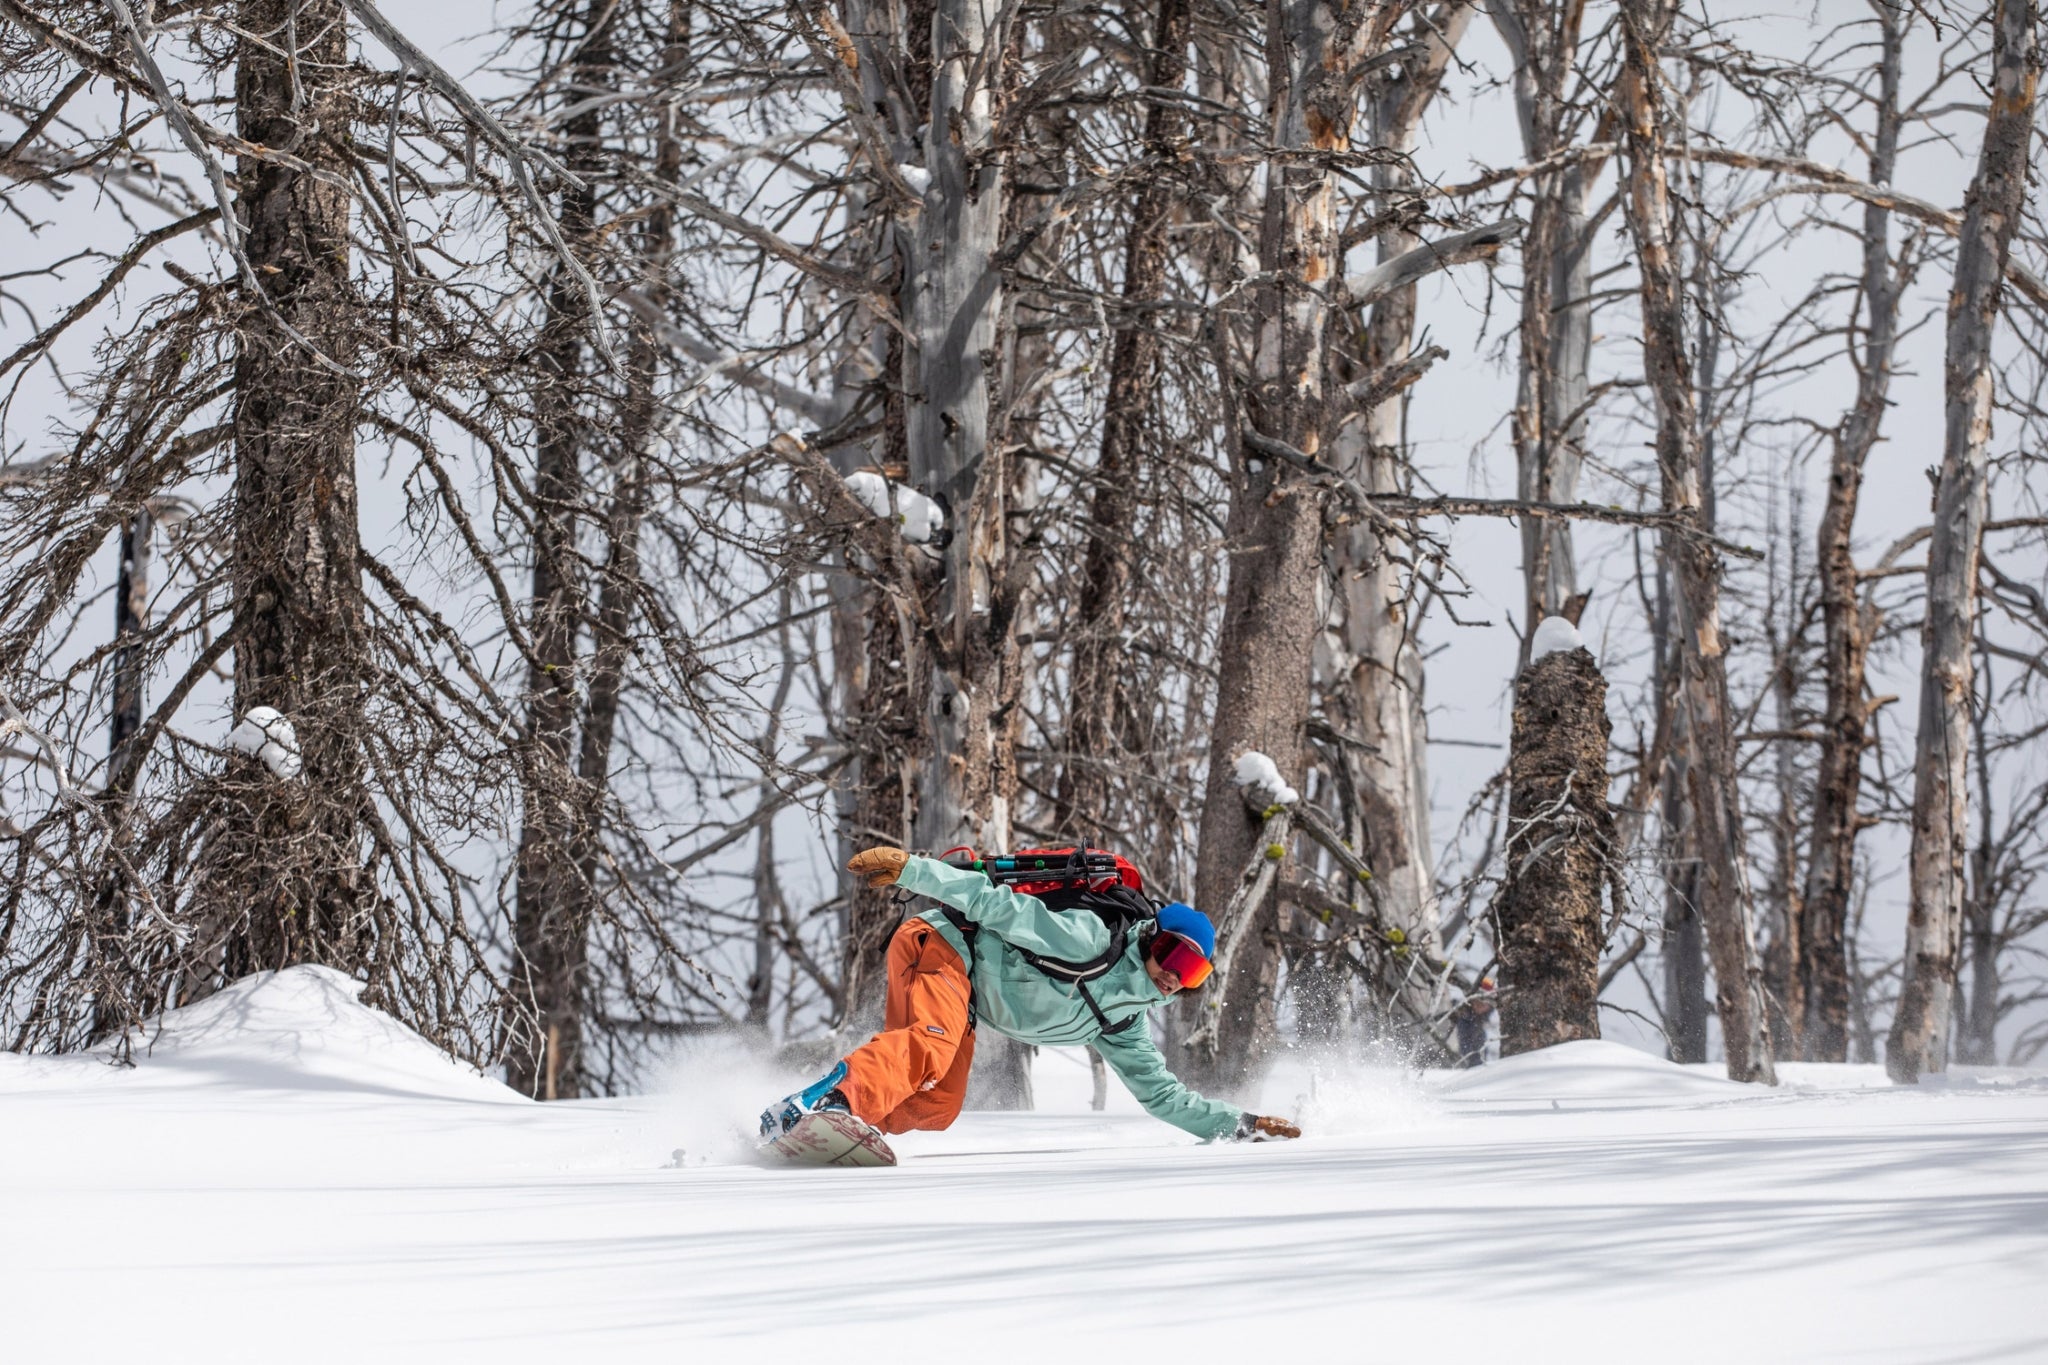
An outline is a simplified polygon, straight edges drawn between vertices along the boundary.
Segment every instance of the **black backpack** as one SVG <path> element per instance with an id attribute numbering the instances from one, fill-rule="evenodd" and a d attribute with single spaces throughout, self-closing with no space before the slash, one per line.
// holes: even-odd
<path id="1" fill-rule="evenodd" d="M 1122 1033 L 1142 1018 L 1142 1012 L 1112 1024 L 1086 985 L 1102 977 L 1124 955 L 1132 934 L 1145 922 L 1157 918 L 1158 906 L 1143 892 L 1142 877 L 1127 860 L 1101 850 L 1077 848 L 1052 850 L 1023 850 L 1015 854 L 963 860 L 945 856 L 949 866 L 982 871 L 995 883 L 1034 896 L 1056 913 L 1093 913 L 1110 930 L 1110 942 L 1104 952 L 1086 960 L 1067 960 L 1041 955 L 1011 944 L 1010 948 L 1040 972 L 1057 980 L 1072 982 L 1105 1035 Z M 942 915 L 966 938 L 971 952 L 981 927 L 950 906 L 941 906 Z"/>

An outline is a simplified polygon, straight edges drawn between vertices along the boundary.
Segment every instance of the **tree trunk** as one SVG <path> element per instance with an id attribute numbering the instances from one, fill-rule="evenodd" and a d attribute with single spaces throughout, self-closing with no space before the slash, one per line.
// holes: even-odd
<path id="1" fill-rule="evenodd" d="M 143 725 L 148 657 L 140 639 L 148 624 L 153 517 L 146 509 L 138 511 L 122 525 L 119 544 L 120 561 L 115 591 L 115 651 L 112 662 L 111 710 L 108 772 L 126 770 L 128 745 Z"/>
<path id="2" fill-rule="evenodd" d="M 760 823 L 756 835 L 756 854 L 753 883 L 756 906 L 753 965 L 746 982 L 745 1026 L 765 1038 L 772 1004 L 778 928 L 790 918 L 776 858 L 775 821 L 769 803 L 777 798 L 772 785 L 764 790 Z M 782 664 L 776 672 L 775 690 L 765 710 L 768 725 L 758 747 L 764 772 L 774 760 L 780 726 L 798 668 L 786 624 L 779 630 Z M 785 621 L 789 615 L 789 589 L 785 585 L 779 609 Z"/>
<path id="3" fill-rule="evenodd" d="M 1698 861 L 1679 814 L 1679 831 L 1668 866 L 1663 928 L 1664 1014 L 1669 1058 L 1677 1063 L 1703 1063 L 1708 1060 L 1709 1006 L 1707 995 L 1706 936 L 1697 909 Z M 1671 787 L 1678 787 L 1683 781 L 1683 762 L 1676 762 Z M 1669 814 L 1674 804 L 1682 808 L 1684 797 L 1681 790 L 1666 808 Z"/>
<path id="4" fill-rule="evenodd" d="M 243 317 L 235 369 L 232 574 L 235 594 L 235 710 L 273 706 L 295 726 L 303 763 L 298 779 L 272 780 L 251 761 L 247 802 L 213 843 L 227 858 L 212 868 L 205 892 L 226 924 L 224 976 L 312 961 L 354 971 L 371 952 L 378 895 L 366 866 L 365 698 L 371 682 L 360 566 L 354 435 L 358 412 L 357 380 L 343 372 L 357 357 L 361 317 L 351 278 L 349 133 L 355 117 L 345 11 L 338 0 L 242 0 L 235 91 L 238 134 L 251 146 L 294 149 L 291 163 L 251 156 L 239 159 L 235 210 L 245 234 L 246 253 L 269 299 Z M 299 49 L 295 63 L 278 40 L 295 14 Z"/>
<path id="5" fill-rule="evenodd" d="M 1699 857 L 1699 903 L 1714 969 L 1730 1078 L 1775 1083 L 1775 1072 L 1753 926 L 1719 608 L 1721 564 L 1712 544 L 1703 537 L 1702 478 L 1695 403 L 1665 161 L 1666 117 L 1657 53 L 1670 32 L 1672 13 L 1665 0 L 1623 0 L 1625 62 L 1619 94 L 1625 117 L 1628 170 L 1624 198 L 1639 261 L 1645 365 L 1658 416 L 1657 449 L 1665 511 L 1692 521 L 1696 533 L 1669 535 L 1668 551 L 1676 565 L 1679 685 L 1691 741 L 1690 792 Z"/>
<path id="6" fill-rule="evenodd" d="M 2001 945 L 1996 925 L 1999 896 L 1995 878 L 1998 860 L 1990 767 L 1989 700 L 1995 693 L 1980 627 L 1978 672 L 1981 682 L 1971 719 L 1977 789 L 1979 835 L 1972 856 L 1966 930 L 1971 964 L 1971 987 L 1956 1051 L 1958 1063 L 1970 1065 L 1996 1065 L 2000 983 L 1999 956 Z"/>
<path id="7" fill-rule="evenodd" d="M 149 654 L 141 639 L 148 623 L 153 516 L 144 507 L 123 523 L 119 541 L 119 563 L 115 587 L 115 650 L 112 660 L 108 759 L 105 770 L 110 775 L 99 797 L 110 809 L 118 809 L 128 797 L 121 775 L 134 765 L 133 742 L 143 725 Z M 110 935 L 124 934 L 130 925 L 120 877 L 109 867 L 102 875 L 97 902 L 98 918 Z M 91 1037 L 96 1042 L 123 1031 L 132 1021 L 111 993 L 96 997 Z"/>
<path id="8" fill-rule="evenodd" d="M 1580 160 L 1535 178 L 1530 195 L 1530 222 L 1523 241 L 1517 404 L 1513 417 L 1518 496 L 1528 501 L 1575 502 L 1586 433 L 1592 334 L 1591 241 L 1586 215 L 1587 187 L 1598 176 L 1605 157 Z M 1488 10 L 1514 60 L 1516 104 L 1526 161 L 1538 163 L 1565 149 L 1574 108 L 1567 97 L 1576 68 L 1584 6 L 1501 0 Z M 1534 627 L 1547 615 L 1561 614 L 1578 591 L 1571 521 L 1561 518 L 1524 518 L 1521 527 L 1525 605 L 1524 659 Z"/>
<path id="9" fill-rule="evenodd" d="M 2029 147 L 2038 74 L 2035 0 L 1998 0 L 1993 16 L 1992 98 L 1979 165 L 1968 194 L 1948 309 L 1945 374 L 1946 421 L 1929 550 L 1909 869 L 1910 898 L 1903 983 L 1886 1051 L 1887 1071 L 1899 1083 L 1945 1069 L 1961 928 L 1966 900 L 1967 772 L 1978 564 L 1986 501 L 1993 385 L 1991 339 L 2013 235 L 2025 206 Z"/>
<path id="10" fill-rule="evenodd" d="M 1123 634 L 1131 575 L 1137 476 L 1143 431 L 1152 408 L 1161 333 L 1154 317 L 1127 312 L 1115 333 L 1077 618 L 1065 745 L 1070 757 L 1062 765 L 1052 828 L 1083 843 L 1086 832 L 1105 825 L 1113 763 L 1123 749 L 1116 719 L 1124 662 Z M 1143 147 L 1155 167 L 1133 204 L 1120 296 L 1131 309 L 1162 297 L 1169 257 L 1168 231 L 1177 205 L 1176 188 L 1165 169 L 1185 137 L 1186 118 L 1178 98 L 1156 98 L 1147 105 Z M 1190 0 L 1160 0 L 1146 80 L 1155 91 L 1179 93 L 1186 78 L 1191 25 Z"/>
<path id="11" fill-rule="evenodd" d="M 1340 745 L 1349 786 L 1358 799 L 1356 839 L 1373 871 L 1377 911 L 1413 945 L 1434 954 L 1438 928 L 1428 798 L 1424 669 L 1416 632 L 1414 574 L 1370 524 L 1361 520 L 1333 535 L 1337 637 L 1341 648 L 1325 704 L 1359 746 Z M 1470 3 L 1440 5 L 1420 34 L 1424 54 L 1384 79 L 1372 102 L 1374 144 L 1403 156 L 1413 149 L 1423 117 L 1474 11 Z M 1333 443 L 1332 462 L 1372 492 L 1409 492 L 1405 389 L 1338 427 Z M 1410 357 L 1419 291 L 1411 284 L 1373 305 L 1361 331 L 1356 357 L 1337 352 L 1335 379 L 1341 384 L 1384 373 Z M 1398 996 L 1406 1007 L 1396 1017 L 1425 1017 L 1433 981 L 1404 977 L 1385 983 L 1389 999 Z M 1386 204 L 1408 189 L 1414 177 L 1404 164 L 1375 167 L 1375 181 Z M 1384 263 L 1419 244 L 1417 235 L 1397 225 L 1379 234 L 1378 259 Z"/>
<path id="12" fill-rule="evenodd" d="M 1795 756 L 1797 740 L 1781 737 L 1773 742 L 1775 801 L 1771 831 L 1771 871 L 1768 884 L 1771 923 L 1764 964 L 1767 996 L 1774 1006 L 1771 1025 L 1778 1060 L 1798 1060 L 1803 1021 L 1800 933 L 1803 921 L 1800 899 L 1798 852 L 1801 799 Z M 1788 733 L 1797 727 L 1797 696 L 1801 665 L 1797 623 L 1788 619 L 1785 638 L 1777 641 L 1784 654 L 1772 676 L 1776 728 Z M 1789 551 L 1796 562 L 1800 502 L 1795 496 L 1790 520 L 1793 530 Z M 1797 613 L 1796 584 L 1787 584 L 1782 597 L 1788 617 Z"/>
<path id="13" fill-rule="evenodd" d="M 578 811 L 587 805 L 571 760 L 579 709 L 579 640 L 587 613 L 575 542 L 586 496 L 583 466 L 592 438 L 586 339 L 594 320 L 566 265 L 558 265 L 547 287 L 540 379 L 535 392 L 537 453 L 533 487 L 533 553 L 521 835 L 515 888 L 516 1002 L 531 1017 L 514 1030 L 507 1058 L 507 1083 L 521 1093 L 548 1100 L 578 1096 L 584 1089 L 582 1054 L 589 922 L 587 898 L 578 886 Z M 615 79 L 614 0 L 591 0 L 582 17 L 585 35 L 573 56 L 572 98 L 589 106 L 564 125 L 568 164 L 584 182 L 563 192 L 560 217 L 564 238 L 580 251 L 595 238 L 597 211 L 596 183 L 605 161 L 601 102 L 586 97 Z"/>
<path id="14" fill-rule="evenodd" d="M 1659 780 L 1661 851 L 1665 890 L 1660 951 L 1665 989 L 1661 1009 L 1670 1060 L 1683 1064 L 1707 1061 L 1708 1013 L 1705 938 L 1696 908 L 1698 859 L 1686 799 L 1690 751 L 1685 711 L 1676 696 L 1677 647 L 1669 565 L 1660 551 L 1656 568 L 1656 591 L 1653 624 L 1653 676 L 1659 725 L 1667 729 L 1670 754 Z"/>
<path id="15" fill-rule="evenodd" d="M 929 186 L 914 234 L 920 248 L 910 315 L 916 342 L 907 412 L 908 461 L 912 481 L 933 491 L 958 521 L 931 590 L 934 641 L 926 715 L 933 750 L 920 775 L 916 835 L 918 845 L 937 851 L 953 844 L 1007 848 L 1015 761 L 1000 742 L 1013 698 L 1000 695 L 1016 655 L 1009 624 L 1005 458 L 989 449 L 992 402 L 990 361 L 995 352 L 1003 286 L 994 261 L 1004 217 L 1004 164 L 991 142 L 1000 39 L 992 0 L 939 0 L 933 33 L 934 72 L 925 152 Z"/>
<path id="16" fill-rule="evenodd" d="M 847 551 L 847 571 L 832 577 L 833 733 L 854 755 L 836 789 L 840 815 L 841 859 L 875 843 L 915 848 L 916 773 L 926 746 L 921 723 L 923 678 L 907 613 L 851 572 L 855 552 Z M 931 3 L 921 0 L 900 8 L 876 0 L 847 0 L 841 7 L 863 114 L 873 110 L 893 160 L 908 161 L 929 100 Z M 868 464 L 907 470 L 906 387 L 910 382 L 900 330 L 864 310 L 853 352 L 835 370 L 833 404 L 842 421 L 867 401 L 881 414 L 881 432 L 871 441 L 848 441 L 830 451 L 832 467 L 843 477 Z M 874 890 L 843 872 L 837 1030 L 843 1035 L 863 1035 L 881 1024 L 887 942 L 902 917 L 891 890 Z M 875 183 L 857 179 L 849 186 L 847 215 L 857 223 L 871 217 L 877 277 L 895 280 L 899 315 L 909 318 L 917 254 L 914 224 L 899 223 L 887 210 L 888 195 Z M 879 577 L 898 567 L 893 561 L 876 567 Z M 890 554 L 915 553 L 894 545 Z"/>
<path id="17" fill-rule="evenodd" d="M 1219 647 L 1218 701 L 1211 735 L 1196 883 L 1197 903 L 1215 908 L 1229 903 L 1261 832 L 1232 779 L 1235 760 L 1249 750 L 1268 754 L 1288 780 L 1300 785 L 1314 637 L 1319 627 L 1323 496 L 1295 467 L 1255 444 L 1262 437 L 1314 457 L 1324 445 L 1329 292 L 1341 273 L 1333 176 L 1322 162 L 1281 155 L 1272 162 L 1260 240 L 1260 267 L 1266 279 L 1255 294 L 1252 369 L 1233 458 L 1226 538 L 1232 550 Z M 1268 35 L 1269 110 L 1274 142 L 1281 151 L 1348 151 L 1356 112 L 1355 83 L 1349 75 L 1360 54 L 1384 39 L 1388 13 L 1312 0 L 1275 11 Z M 1233 929 L 1244 941 L 1217 947 L 1234 965 L 1216 975 L 1199 1004 L 1217 1015 L 1215 1028 L 1195 1031 L 1211 1042 L 1183 1050 L 1181 1070 L 1199 1085 L 1225 1090 L 1241 1084 L 1272 1037 L 1278 953 L 1271 939 L 1276 905 L 1267 895 Z"/>
<path id="18" fill-rule="evenodd" d="M 931 746 L 917 779 L 916 845 L 936 852 L 957 844 L 995 850 L 1011 848 L 1022 660 L 1013 629 L 1025 578 L 1013 564 L 1008 522 L 1012 491 L 1007 450 L 992 448 L 994 379 L 1003 291 L 996 255 L 1005 218 L 1006 162 L 992 142 L 1005 37 L 993 0 L 939 0 L 934 12 L 930 108 L 924 147 L 929 183 L 912 236 L 917 249 L 905 282 L 914 336 L 906 417 L 908 466 L 912 481 L 934 492 L 956 520 L 953 534 L 928 581 L 925 722 Z M 1029 1048 L 991 1035 L 978 1044 L 969 1102 L 985 1108 L 1030 1108 Z"/>
<path id="19" fill-rule="evenodd" d="M 1509 839 L 1504 850 L 1507 869 L 1495 905 L 1502 975 L 1501 1050 L 1503 1057 L 1567 1041 L 1599 1037 L 1598 992 L 1604 933 L 1601 909 L 1614 857 L 1614 819 L 1607 800 L 1610 724 L 1606 711 L 1607 683 L 1591 653 L 1582 648 L 1552 653 L 1527 665 L 1517 682 L 1510 759 Z"/>
<path id="20" fill-rule="evenodd" d="M 1834 439 L 1827 495 L 1816 543 L 1823 629 L 1822 664 L 1826 696 L 1799 936 L 1802 1055 L 1809 1060 L 1840 1062 L 1848 1058 L 1850 989 L 1844 939 L 1853 887 L 1863 753 L 1869 748 L 1866 661 L 1874 624 L 1859 599 L 1859 577 L 1851 551 L 1865 463 L 1879 436 L 1888 403 L 1902 282 L 1890 263 L 1889 209 L 1872 203 L 1864 208 L 1862 296 L 1867 319 L 1856 401 Z M 1869 174 L 1871 184 L 1889 185 L 1895 165 L 1900 127 L 1899 89 L 1904 20 L 1901 6 L 1879 0 L 1873 5 L 1881 33 L 1880 87 Z"/>

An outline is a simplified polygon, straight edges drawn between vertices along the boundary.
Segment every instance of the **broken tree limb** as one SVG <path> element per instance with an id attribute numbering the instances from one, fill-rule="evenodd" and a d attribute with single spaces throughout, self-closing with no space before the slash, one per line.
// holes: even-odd
<path id="1" fill-rule="evenodd" d="M 1258 811 L 1264 818 L 1257 841 L 1241 872 L 1235 888 L 1223 912 L 1215 918 L 1216 944 L 1211 980 L 1200 996 L 1200 1020 L 1185 1040 L 1184 1047 L 1213 1058 L 1218 1052 L 1226 994 L 1225 987 L 1239 950 L 1247 938 L 1254 912 L 1270 893 L 1285 855 L 1293 824 L 1293 807 L 1274 803 Z M 1245 791 L 1248 806 L 1255 801 L 1254 788 Z"/>
<path id="2" fill-rule="evenodd" d="M 1693 518 L 1679 513 L 1631 509 L 1582 503 L 1553 503 L 1514 499 L 1492 499 L 1446 496 L 1418 498 L 1389 495 L 1369 495 L 1377 510 L 1390 518 L 1403 519 L 1436 516 L 1493 516 L 1573 519 L 1662 530 L 1708 543 L 1727 556 L 1761 562 L 1764 552 L 1719 537 L 1702 529 Z"/>
<path id="3" fill-rule="evenodd" d="M 1406 495 L 1372 493 L 1324 462 L 1292 446 L 1248 428 L 1242 433 L 1246 444 L 1257 453 L 1284 460 L 1325 479 L 1369 516 L 1382 521 L 1412 520 L 1435 516 L 1488 516 L 1574 519 L 1659 530 L 1702 542 L 1731 557 L 1761 562 L 1764 552 L 1723 539 L 1701 528 L 1695 517 L 1682 513 L 1631 509 L 1582 503 L 1564 504 L 1515 499 L 1495 499 L 1449 496 L 1419 498 Z"/>
<path id="4" fill-rule="evenodd" d="M 1352 881 L 1362 888 L 1370 909 L 1362 911 L 1348 901 L 1341 906 L 1341 914 L 1369 932 L 1366 940 L 1379 950 L 1401 958 L 1412 956 L 1408 935 L 1397 925 L 1389 925 L 1380 899 L 1379 888 L 1369 864 L 1317 808 L 1299 800 L 1281 805 L 1268 788 L 1252 786 L 1242 789 L 1247 809 L 1267 822 L 1261 854 L 1275 871 L 1285 855 L 1286 836 L 1301 833 L 1326 850 Z M 1435 976 L 1447 970 L 1447 963 L 1416 952 L 1413 959 Z M 1273 827 L 1277 813 L 1284 813 L 1290 823 L 1276 835 Z M 1419 1011 L 1409 1011 L 1419 1023 L 1428 1023 Z M 1276 847 L 1283 851 L 1277 857 L 1273 851 Z"/>
<path id="5" fill-rule="evenodd" d="M 1872 184 L 1841 169 L 1811 159 L 1748 152 L 1730 148 L 1691 144 L 1665 150 L 1674 159 L 1801 178 L 1801 183 L 1778 186 L 1741 204 L 1727 216 L 1733 220 L 1778 198 L 1799 194 L 1838 194 L 1883 207 L 1933 227 L 1952 238 L 1961 234 L 1965 214 L 1885 186 Z M 1426 190 L 1433 198 L 1464 198 L 1504 184 L 1519 182 L 1581 161 L 1602 162 L 1617 150 L 1616 142 L 1584 144 L 1514 167 L 1493 171 L 1468 181 Z M 2034 306 L 2048 310 L 2048 284 L 2020 261 L 2008 259 L 2004 277 Z"/>
<path id="6" fill-rule="evenodd" d="M 1384 366 L 1372 375 L 1346 386 L 1344 393 L 1356 403 L 1360 412 L 1370 412 L 1395 394 L 1417 382 L 1436 361 L 1448 358 L 1449 352 L 1441 346 L 1431 345 L 1400 361 Z"/>
<path id="7" fill-rule="evenodd" d="M 1361 309 L 1412 285 L 1431 274 L 1462 263 L 1493 258 L 1504 245 L 1518 238 L 1524 227 L 1522 219 L 1508 218 L 1453 234 L 1417 246 L 1342 282 L 1342 302 Z"/>

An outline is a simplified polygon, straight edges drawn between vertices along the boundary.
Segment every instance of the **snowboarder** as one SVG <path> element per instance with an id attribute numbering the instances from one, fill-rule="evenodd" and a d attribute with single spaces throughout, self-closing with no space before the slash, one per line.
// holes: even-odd
<path id="1" fill-rule="evenodd" d="M 1093 1046 L 1150 1114 L 1199 1137 L 1257 1140 L 1299 1137 L 1296 1125 L 1198 1095 L 1172 1075 L 1145 1025 L 1148 1012 L 1182 989 L 1198 987 L 1209 975 L 1215 934 L 1208 918 L 1185 904 L 1168 905 L 1139 927 L 1121 956 L 1084 985 L 1049 974 L 1029 958 L 1077 962 L 1105 955 L 1114 940 L 1103 920 L 1092 913 L 1050 911 L 1037 897 L 991 883 L 986 875 L 888 846 L 857 853 L 847 866 L 875 887 L 896 885 L 949 906 L 915 915 L 898 928 L 889 947 L 884 1029 L 806 1088 L 772 1106 L 760 1116 L 763 1138 L 774 1139 L 813 1113 L 845 1111 L 883 1133 L 949 1128 L 962 1109 L 977 1024 L 1032 1045 Z"/>
<path id="2" fill-rule="evenodd" d="M 1468 998 L 1453 1015 L 1458 1052 L 1457 1066 L 1468 1069 L 1483 1065 L 1488 1038 L 1488 1020 L 1494 1012 L 1495 983 L 1490 976 L 1480 979 L 1477 992 Z"/>

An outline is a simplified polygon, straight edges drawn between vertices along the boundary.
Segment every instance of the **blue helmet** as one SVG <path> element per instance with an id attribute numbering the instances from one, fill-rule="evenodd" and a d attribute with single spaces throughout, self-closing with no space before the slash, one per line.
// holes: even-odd
<path id="1" fill-rule="evenodd" d="M 1213 925 L 1208 916 L 1184 903 L 1177 901 L 1162 907 L 1156 920 L 1162 930 L 1183 936 L 1199 947 L 1205 957 L 1213 958 L 1215 947 L 1215 933 Z"/>

